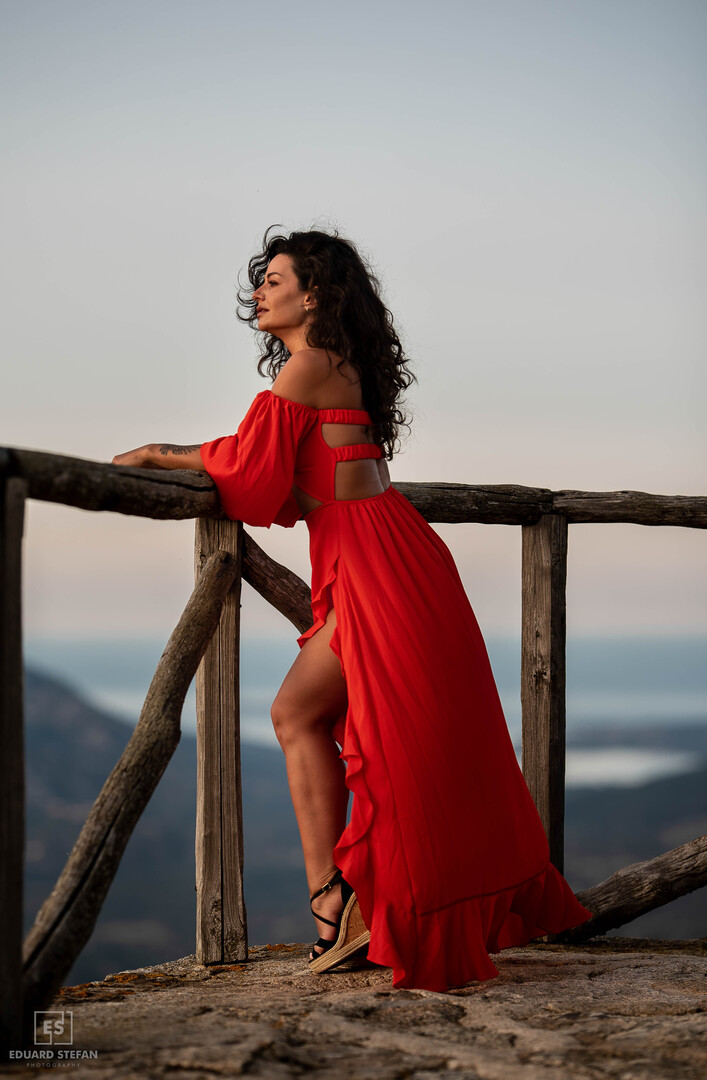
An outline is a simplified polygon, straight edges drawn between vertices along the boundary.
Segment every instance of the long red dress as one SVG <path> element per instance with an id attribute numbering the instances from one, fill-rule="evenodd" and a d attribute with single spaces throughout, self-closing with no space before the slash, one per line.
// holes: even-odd
<path id="1" fill-rule="evenodd" d="M 442 990 L 499 974 L 488 954 L 579 925 L 591 916 L 550 861 L 546 836 L 515 756 L 482 636 L 449 549 L 408 500 L 391 485 L 383 494 L 356 500 L 335 500 L 334 474 L 337 461 L 382 455 L 371 443 L 331 449 L 321 434 L 322 423 L 371 423 L 367 414 L 354 410 L 318 410 L 265 391 L 257 395 L 236 434 L 205 443 L 200 449 L 205 466 L 216 483 L 226 515 L 253 525 L 293 525 L 302 515 L 291 492 L 294 483 L 323 504 L 304 516 L 310 532 L 313 626 L 299 638 L 300 646 L 321 627 L 332 604 L 338 624 L 331 641 L 347 684 L 348 709 L 335 728 L 353 801 L 350 821 L 335 848 L 334 861 L 355 890 L 371 937 L 367 956 L 373 962 L 393 968 L 393 986 Z"/>

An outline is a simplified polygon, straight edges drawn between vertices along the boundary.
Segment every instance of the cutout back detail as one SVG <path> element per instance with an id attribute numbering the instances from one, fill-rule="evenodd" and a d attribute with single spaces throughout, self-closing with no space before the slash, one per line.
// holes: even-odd
<path id="1" fill-rule="evenodd" d="M 387 466 L 380 447 L 367 438 L 367 429 L 371 424 L 369 414 L 360 410 L 319 410 L 319 421 L 302 442 L 298 452 L 293 494 L 304 515 L 327 502 L 364 499 L 383 493 L 389 484 Z"/>

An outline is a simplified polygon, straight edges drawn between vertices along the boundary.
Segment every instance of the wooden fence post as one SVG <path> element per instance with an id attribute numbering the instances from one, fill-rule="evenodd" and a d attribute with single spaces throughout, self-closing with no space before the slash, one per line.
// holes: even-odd
<path id="1" fill-rule="evenodd" d="M 536 805 L 548 838 L 551 861 L 561 873 L 564 861 L 564 840 L 566 681 L 566 612 L 567 520 L 563 515 L 543 514 L 537 523 L 522 527 L 522 635 L 521 658 L 522 746 L 522 766 L 526 782 Z"/>
<path id="2" fill-rule="evenodd" d="M 0 756 L 3 772 L 0 788 L 0 1051 L 5 1058 L 10 1049 L 23 1047 L 22 1017 L 22 991 L 23 885 L 25 829 L 25 789 L 21 599 L 22 542 L 26 485 L 23 480 L 8 476 L 0 457 Z"/>
<path id="3" fill-rule="evenodd" d="M 196 890 L 197 902 L 196 957 L 201 964 L 247 961 L 247 924 L 243 888 L 243 834 L 240 751 L 239 682 L 240 607 L 243 530 L 241 522 L 199 518 L 196 523 L 195 570 L 197 577 L 205 559 L 218 549 L 230 552 L 237 560 L 238 572 L 224 606 L 220 622 L 196 674 L 197 718 Z"/>

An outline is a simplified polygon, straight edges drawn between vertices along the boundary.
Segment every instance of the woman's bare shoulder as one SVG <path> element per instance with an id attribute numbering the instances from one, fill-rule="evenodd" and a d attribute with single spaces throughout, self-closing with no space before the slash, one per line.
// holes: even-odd
<path id="1" fill-rule="evenodd" d="M 322 385 L 329 376 L 330 366 L 325 351 L 318 349 L 304 349 L 291 354 L 279 372 L 272 385 L 272 393 L 315 408 L 320 407 L 318 400 Z"/>
<path id="2" fill-rule="evenodd" d="M 340 371 L 337 365 L 341 358 L 323 349 L 311 348 L 297 351 L 290 356 L 278 374 L 272 386 L 272 392 L 286 398 L 314 408 L 357 407 L 341 399 L 357 398 L 360 392 L 358 382 L 354 382 Z"/>

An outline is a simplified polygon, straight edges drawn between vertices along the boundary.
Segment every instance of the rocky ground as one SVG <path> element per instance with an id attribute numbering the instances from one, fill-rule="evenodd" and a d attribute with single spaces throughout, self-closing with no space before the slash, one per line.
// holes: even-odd
<path id="1" fill-rule="evenodd" d="M 99 982 L 63 988 L 51 1008 L 73 1010 L 74 1048 L 97 1050 L 97 1059 L 72 1063 L 71 1072 L 104 1079 L 177 1077 L 186 1080 L 246 1075 L 274 1079 L 312 1075 L 319 1080 L 427 1080 L 444 1076 L 462 1080 L 560 1080 L 571 1078 L 631 1080 L 703 1080 L 707 1073 L 707 941 L 659 942 L 613 938 L 574 948 L 539 943 L 494 956 L 500 977 L 443 994 L 417 990 L 392 990 L 390 970 L 354 962 L 324 976 L 314 976 L 306 968 L 306 947 L 299 945 L 260 946 L 250 950 L 248 963 L 201 967 L 192 956 L 170 963 L 112 975 Z M 27 1075 L 29 1063 L 16 1063 L 0 1069 L 3 1076 Z"/>

